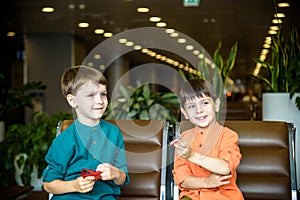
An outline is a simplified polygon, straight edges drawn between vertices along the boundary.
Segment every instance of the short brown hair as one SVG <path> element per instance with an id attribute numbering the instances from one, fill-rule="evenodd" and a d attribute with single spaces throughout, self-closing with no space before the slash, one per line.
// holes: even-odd
<path id="1" fill-rule="evenodd" d="M 212 85 L 207 81 L 203 79 L 192 79 L 183 83 L 183 85 L 181 88 L 179 95 L 180 102 L 182 107 L 183 107 L 187 100 L 193 99 L 197 97 L 211 97 L 215 102 L 218 97 Z"/>
<path id="2" fill-rule="evenodd" d="M 107 81 L 104 75 L 99 71 L 93 68 L 84 66 L 76 66 L 66 70 L 63 74 L 61 80 L 61 88 L 62 92 L 65 97 L 69 94 L 76 94 L 79 88 L 87 82 L 90 81 L 101 84 L 107 86 Z"/>

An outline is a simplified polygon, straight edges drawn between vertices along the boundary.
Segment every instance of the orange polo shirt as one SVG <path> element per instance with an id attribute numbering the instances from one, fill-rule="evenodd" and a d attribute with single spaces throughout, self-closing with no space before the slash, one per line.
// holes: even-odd
<path id="1" fill-rule="evenodd" d="M 238 137 L 237 133 L 227 127 L 223 127 L 220 135 L 217 142 L 209 153 L 208 156 L 221 158 L 228 162 L 231 172 L 232 177 L 229 184 L 216 188 L 204 189 L 206 188 L 192 189 L 188 189 L 181 187 L 181 183 L 189 176 L 202 177 L 207 177 L 212 173 L 204 168 L 185 159 L 180 157 L 175 153 L 174 168 L 173 173 L 175 181 L 179 188 L 181 192 L 179 197 L 187 196 L 194 200 L 244 200 L 243 196 L 236 183 L 237 174 L 236 171 L 242 157 L 238 145 Z M 191 143 L 191 147 L 195 152 L 200 152 L 202 145 L 207 134 L 207 131 L 203 131 L 197 128 L 193 128 L 185 131 L 181 134 L 182 140 L 186 137 L 190 138 L 191 136 L 194 137 Z"/>

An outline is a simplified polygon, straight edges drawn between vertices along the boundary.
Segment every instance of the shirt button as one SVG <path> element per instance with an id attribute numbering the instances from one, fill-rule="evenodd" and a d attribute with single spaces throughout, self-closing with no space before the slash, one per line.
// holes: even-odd
<path id="1" fill-rule="evenodd" d="M 200 134 L 203 135 L 203 132 L 201 130 Z"/>
<path id="2" fill-rule="evenodd" d="M 202 147 L 202 144 L 198 145 L 201 147 Z"/>
<path id="3" fill-rule="evenodd" d="M 93 128 L 94 131 L 96 131 L 96 128 Z"/>
<path id="4" fill-rule="evenodd" d="M 94 139 L 93 144 L 96 144 L 96 141 Z"/>
<path id="5" fill-rule="evenodd" d="M 96 158 L 96 156 L 93 156 L 94 161 Z"/>

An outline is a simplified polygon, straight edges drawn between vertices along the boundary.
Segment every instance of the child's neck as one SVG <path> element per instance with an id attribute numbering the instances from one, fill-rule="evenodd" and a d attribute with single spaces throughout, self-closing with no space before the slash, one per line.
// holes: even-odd
<path id="1" fill-rule="evenodd" d="M 218 123 L 219 122 L 215 121 L 209 124 L 209 125 L 205 127 L 196 126 L 194 126 L 200 130 L 205 131 L 211 129 L 217 125 Z"/>
<path id="2" fill-rule="evenodd" d="M 93 127 L 99 124 L 100 120 L 100 119 L 95 120 L 89 119 L 83 119 L 78 117 L 79 122 L 87 126 Z"/>

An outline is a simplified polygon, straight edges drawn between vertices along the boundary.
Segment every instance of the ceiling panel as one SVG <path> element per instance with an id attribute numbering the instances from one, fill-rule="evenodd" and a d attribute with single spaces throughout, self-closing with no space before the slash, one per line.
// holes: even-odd
<path id="1" fill-rule="evenodd" d="M 172 28 L 187 35 L 195 40 L 200 44 L 212 55 L 217 46 L 220 41 L 224 44 L 221 53 L 226 58 L 229 50 L 235 41 L 238 41 L 239 45 L 237 64 L 230 76 L 234 79 L 240 78 L 246 80 L 249 73 L 253 71 L 255 65 L 253 58 L 258 57 L 275 11 L 273 0 L 201 0 L 199 7 L 183 7 L 182 1 L 178 0 L 70 0 L 46 0 L 42 1 L 32 0 L 12 0 L 5 3 L 1 8 L 1 34 L 3 35 L 7 31 L 16 30 L 18 35 L 27 34 L 59 34 L 64 33 L 71 34 L 84 39 L 88 43 L 87 47 L 92 48 L 106 38 L 92 34 L 94 28 L 102 28 L 111 31 L 115 34 L 130 29 L 141 27 L 150 27 L 155 25 L 147 20 L 149 17 L 158 15 L 168 24 L 167 28 Z M 285 26 L 293 25 L 299 27 L 298 19 L 300 19 L 299 1 L 295 0 L 290 0 L 291 8 L 279 9 L 286 13 Z M 56 12 L 51 14 L 44 14 L 40 12 L 40 8 L 45 5 L 56 7 Z M 140 6 L 146 6 L 150 9 L 150 13 L 141 14 L 136 12 L 136 8 Z M 86 29 L 81 29 L 77 28 L 77 23 L 81 21 L 87 21 L 92 25 Z M 75 5 L 75 9 L 71 10 L 68 7 L 71 3 Z M 79 9 L 79 4 L 85 4 L 85 9 Z"/>

